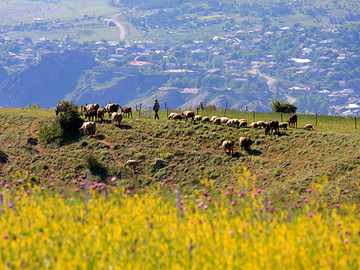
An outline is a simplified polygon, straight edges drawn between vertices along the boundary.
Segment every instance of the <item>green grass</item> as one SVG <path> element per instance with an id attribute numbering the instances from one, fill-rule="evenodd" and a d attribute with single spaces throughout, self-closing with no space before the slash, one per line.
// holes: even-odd
<path id="1" fill-rule="evenodd" d="M 60 147 L 54 145 L 41 149 L 26 144 L 27 138 L 32 135 L 29 128 L 33 120 L 35 133 L 41 120 L 48 122 L 56 116 L 52 110 L 0 109 L 0 149 L 8 156 L 8 162 L 2 168 L 2 178 L 7 179 L 12 173 L 28 171 L 33 179 L 42 179 L 46 169 L 56 165 L 60 167 L 59 177 L 66 182 L 81 178 L 87 170 L 84 158 L 90 153 L 96 156 L 103 166 L 107 168 L 110 176 L 117 176 L 121 171 L 123 185 L 139 185 L 138 187 L 150 187 L 165 178 L 174 177 L 176 183 L 182 184 L 194 178 L 196 184 L 205 178 L 212 179 L 216 188 L 225 188 L 237 181 L 231 169 L 244 166 L 257 175 L 256 184 L 267 189 L 270 197 L 280 197 L 291 190 L 301 193 L 326 177 L 330 183 L 325 187 L 323 200 L 332 201 L 338 190 L 355 189 L 360 175 L 360 156 L 356 146 L 360 143 L 359 131 L 352 125 L 354 118 L 336 117 L 326 116 L 318 116 L 318 126 L 315 125 L 315 116 L 298 115 L 298 127 L 282 131 L 281 136 L 273 135 L 265 136 L 263 130 L 257 129 L 216 126 L 212 124 L 195 124 L 188 122 L 166 120 L 165 111 L 160 112 L 160 121 L 153 120 L 153 111 L 142 111 L 140 119 L 135 111 L 132 119 L 124 118 L 119 128 L 109 122 L 98 123 L 95 137 L 80 137 L 74 141 Z M 220 148 L 221 142 L 226 139 L 235 140 L 234 156 L 225 156 Z M 237 140 L 242 136 L 248 136 L 253 141 L 252 152 L 241 151 Z M 250 124 L 253 117 L 253 112 L 228 111 L 227 116 L 231 118 L 246 118 Z M 115 157 L 121 164 L 130 159 L 140 160 L 135 173 L 116 162 Z M 255 113 L 256 120 L 280 119 L 280 114 Z M 150 165 L 157 157 L 167 162 L 167 167 L 156 170 Z M 223 115 L 221 111 L 204 111 L 202 116 Z M 347 200 L 358 200 L 360 193 L 357 191 L 347 196 Z M 306 122 L 314 125 L 314 131 L 300 129 Z M 188 193 L 203 188 L 195 184 L 188 189 Z M 102 181 L 99 177 L 94 175 L 95 181 Z"/>

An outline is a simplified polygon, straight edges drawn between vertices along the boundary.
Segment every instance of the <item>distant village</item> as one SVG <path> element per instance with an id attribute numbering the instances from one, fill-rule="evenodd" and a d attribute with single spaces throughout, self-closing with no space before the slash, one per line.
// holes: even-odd
<path id="1" fill-rule="evenodd" d="M 216 75 L 221 78 L 228 78 L 235 82 L 234 87 L 240 88 L 248 79 L 248 74 L 259 76 L 269 86 L 261 91 L 278 91 L 276 98 L 283 98 L 294 104 L 297 100 L 297 96 L 311 94 L 318 99 L 326 99 L 328 103 L 328 113 L 346 116 L 358 116 L 360 111 L 360 83 L 358 89 L 354 87 L 356 79 L 352 80 L 353 86 L 346 80 L 341 78 L 340 67 L 350 59 L 356 59 L 360 56 L 353 50 L 348 47 L 333 46 L 335 40 L 341 33 L 340 29 L 324 26 L 320 30 L 321 35 L 309 36 L 309 29 L 303 27 L 286 26 L 280 28 L 268 29 L 268 31 L 258 28 L 250 30 L 239 30 L 225 36 L 214 35 L 206 42 L 202 40 L 196 40 L 183 44 L 172 44 L 171 41 L 159 43 L 145 40 L 130 43 L 102 40 L 91 42 L 79 42 L 75 40 L 68 34 L 64 37 L 51 41 L 45 37 L 35 41 L 23 39 L 12 40 L 4 35 L 6 28 L 0 30 L 4 37 L 0 44 L 0 49 L 10 43 L 17 46 L 8 46 L 7 56 L 2 58 L 2 66 L 15 66 L 19 69 L 25 68 L 29 65 L 41 60 L 41 55 L 51 52 L 60 52 L 66 50 L 87 50 L 92 52 L 98 65 L 93 68 L 94 72 L 120 71 L 127 74 L 134 74 L 140 72 L 171 74 L 171 81 L 177 78 L 205 76 Z M 285 37 L 293 37 L 293 31 L 297 32 L 296 41 L 298 48 L 291 48 L 276 55 L 272 54 L 262 54 L 259 48 L 272 46 Z M 184 87 L 180 91 L 188 91 L 195 94 L 201 89 L 200 85 Z M 32 23 L 48 24 L 43 18 L 34 18 Z M 116 25 L 109 19 L 103 19 L 103 23 L 112 28 Z M 60 22 L 50 22 L 56 27 L 67 27 Z M 256 57 L 245 53 L 256 50 L 260 51 Z M 283 81 L 281 86 L 275 84 L 277 80 Z M 323 83 L 330 78 L 333 84 Z M 308 113 L 316 113 L 316 107 Z M 85 15 L 83 19 L 87 20 L 89 16 Z M 319 40 L 319 36 L 328 38 Z M 293 55 L 292 51 L 297 51 L 297 55 Z M 221 60 L 221 63 L 216 63 L 216 59 Z M 321 84 L 316 86 L 316 80 Z"/>

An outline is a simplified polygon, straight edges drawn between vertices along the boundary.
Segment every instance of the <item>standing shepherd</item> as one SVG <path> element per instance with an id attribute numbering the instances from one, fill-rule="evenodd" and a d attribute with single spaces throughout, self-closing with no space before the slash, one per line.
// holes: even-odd
<path id="1" fill-rule="evenodd" d="M 156 98 L 153 106 L 153 110 L 155 111 L 154 119 L 159 119 L 158 112 L 160 108 L 160 104 L 158 102 Z"/>

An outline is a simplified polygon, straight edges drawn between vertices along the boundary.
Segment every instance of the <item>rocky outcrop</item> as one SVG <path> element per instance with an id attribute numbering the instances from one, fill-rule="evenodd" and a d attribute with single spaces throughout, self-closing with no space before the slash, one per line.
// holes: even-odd
<path id="1" fill-rule="evenodd" d="M 40 61 L 36 64 L 30 66 L 24 70 L 13 74 L 0 86 L 0 106 L 5 107 L 24 107 L 30 103 L 34 104 L 38 103 L 45 108 L 49 108 L 54 106 L 69 93 L 73 91 L 76 87 L 80 76 L 83 71 L 92 68 L 96 63 L 92 54 L 93 53 L 72 50 L 61 53 L 49 53 L 41 55 Z"/>

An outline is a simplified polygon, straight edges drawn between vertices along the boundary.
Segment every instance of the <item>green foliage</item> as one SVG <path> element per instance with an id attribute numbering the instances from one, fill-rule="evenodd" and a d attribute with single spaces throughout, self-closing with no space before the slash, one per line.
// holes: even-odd
<path id="1" fill-rule="evenodd" d="M 96 156 L 92 154 L 89 154 L 84 157 L 84 161 L 85 165 L 90 172 L 94 175 L 100 176 L 102 179 L 106 178 L 107 174 L 108 174 L 107 169 L 103 164 L 101 164 Z"/>
<path id="2" fill-rule="evenodd" d="M 297 107 L 287 101 L 283 101 L 275 99 L 275 100 L 272 101 L 271 105 L 272 109 L 274 112 L 287 113 L 295 113 L 297 109 Z"/>
<path id="3" fill-rule="evenodd" d="M 6 163 L 8 159 L 8 157 L 5 153 L 5 151 L 4 153 L 1 149 L 0 152 L 0 163 Z"/>
<path id="4" fill-rule="evenodd" d="M 26 107 L 25 105 L 25 109 L 32 109 L 30 110 L 37 109 L 42 109 L 42 108 L 39 103 L 33 104 L 29 103 Z"/>
<path id="5" fill-rule="evenodd" d="M 84 122 L 82 118 L 81 119 L 81 114 L 79 108 L 71 101 L 63 101 L 68 108 L 67 113 L 62 113 L 49 124 L 51 125 L 47 125 L 43 122 L 41 122 L 39 130 L 39 140 L 42 145 L 47 145 L 53 143 L 55 143 L 59 145 L 66 141 L 75 137 L 79 134 L 79 129 Z"/>
<path id="6" fill-rule="evenodd" d="M 46 125 L 43 121 L 40 124 L 38 136 L 39 136 L 39 142 L 43 145 L 47 145 L 53 143 L 60 145 L 63 141 L 62 136 L 62 130 L 60 125 L 57 121 L 53 121 L 50 125 Z"/>

